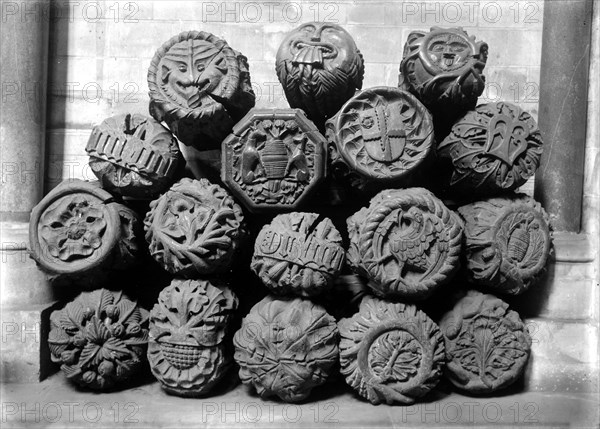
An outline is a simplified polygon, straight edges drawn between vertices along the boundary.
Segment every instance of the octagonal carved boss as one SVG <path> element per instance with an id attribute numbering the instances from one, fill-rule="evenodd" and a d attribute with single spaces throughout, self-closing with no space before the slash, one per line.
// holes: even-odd
<path id="1" fill-rule="evenodd" d="M 252 212 L 275 210 L 295 210 L 306 200 L 317 185 L 326 177 L 326 141 L 314 125 L 300 109 L 252 109 L 234 128 L 232 133 L 222 143 L 222 180 L 241 203 Z"/>

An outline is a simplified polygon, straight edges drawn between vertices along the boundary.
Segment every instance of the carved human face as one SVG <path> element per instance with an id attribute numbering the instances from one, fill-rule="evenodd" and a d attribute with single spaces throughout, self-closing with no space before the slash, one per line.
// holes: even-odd
<path id="1" fill-rule="evenodd" d="M 433 64 L 444 71 L 454 70 L 460 68 L 465 64 L 470 56 L 474 54 L 471 44 L 467 38 L 462 35 L 448 32 L 449 33 L 439 33 L 430 38 L 425 46 L 426 51 Z"/>
<path id="2" fill-rule="evenodd" d="M 294 65 L 332 70 L 339 68 L 347 69 L 359 54 L 353 39 L 342 27 L 329 23 L 310 22 L 302 25 L 290 33 L 280 47 L 277 56 L 278 61 L 283 60 L 291 60 Z"/>
<path id="3" fill-rule="evenodd" d="M 215 45 L 206 41 L 194 39 L 180 42 L 171 47 L 160 62 L 161 81 L 163 90 L 180 105 L 192 108 L 199 107 L 207 94 L 214 93 L 228 72 L 225 54 Z"/>

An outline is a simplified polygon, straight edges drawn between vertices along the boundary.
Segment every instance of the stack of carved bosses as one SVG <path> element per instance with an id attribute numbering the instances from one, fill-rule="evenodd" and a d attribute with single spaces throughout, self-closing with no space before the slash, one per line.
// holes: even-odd
<path id="1" fill-rule="evenodd" d="M 483 88 L 488 45 L 458 28 L 411 32 L 405 45 L 398 87 L 363 88 L 364 59 L 351 35 L 336 24 L 312 22 L 301 25 L 283 38 L 274 66 L 290 106 L 286 109 L 256 108 L 247 58 L 215 35 L 192 30 L 175 36 L 158 49 L 149 68 L 150 116 L 133 113 L 114 116 L 95 126 L 85 147 L 97 182 L 65 181 L 49 193 L 31 212 L 31 255 L 57 285 L 84 292 L 52 315 L 49 345 L 52 356 L 70 380 L 84 387 L 106 391 L 140 375 L 146 361 L 166 393 L 189 397 L 211 395 L 229 374 L 261 396 L 288 402 L 306 401 L 313 391 L 342 380 L 370 403 L 411 404 L 431 392 L 443 377 L 462 392 L 487 395 L 513 384 L 522 375 L 531 352 L 531 339 L 520 316 L 502 300 L 534 288 L 544 271 L 552 246 L 548 216 L 534 199 L 516 191 L 538 168 L 542 151 L 541 133 L 531 115 L 509 102 L 476 105 Z M 127 272 L 139 277 L 146 271 L 161 273 L 167 280 L 152 296 L 147 309 L 115 288 L 113 280 Z M 186 170 L 180 142 L 199 151 L 221 147 L 220 180 L 194 177 Z M 150 273 L 137 290 L 143 295 L 154 280 Z M 331 195 L 345 187 L 349 192 Z"/>

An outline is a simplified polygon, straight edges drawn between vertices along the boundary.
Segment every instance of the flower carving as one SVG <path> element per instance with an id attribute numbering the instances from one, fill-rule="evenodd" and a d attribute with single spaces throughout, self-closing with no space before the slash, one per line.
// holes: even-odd
<path id="1" fill-rule="evenodd" d="M 102 244 L 102 238 L 106 229 L 106 222 L 102 209 L 89 201 L 82 195 L 77 195 L 71 198 L 62 198 L 55 207 L 45 212 L 41 220 L 42 224 L 41 235 L 48 247 L 49 253 L 54 257 L 64 261 L 68 261 L 92 255 Z"/>
<path id="2" fill-rule="evenodd" d="M 51 316 L 51 329 L 48 340 L 53 362 L 60 363 L 62 370 L 67 377 L 78 384 L 98 390 L 105 390 L 130 377 L 140 368 L 148 340 L 148 331 L 145 327 L 147 319 L 136 303 L 123 296 L 121 292 L 113 292 L 103 289 L 90 292 L 84 292 L 73 301 L 66 305 L 64 309 L 53 312 Z"/>

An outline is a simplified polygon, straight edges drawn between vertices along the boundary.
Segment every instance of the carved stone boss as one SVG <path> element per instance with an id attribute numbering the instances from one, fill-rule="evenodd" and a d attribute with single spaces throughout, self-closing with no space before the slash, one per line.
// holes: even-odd
<path id="1" fill-rule="evenodd" d="M 251 85 L 246 57 L 234 50 L 224 41 L 209 33 L 196 31 L 187 31 L 173 37 L 158 49 L 151 62 L 148 73 L 148 81 L 151 115 L 160 122 L 165 121 L 171 130 L 183 143 L 195 146 L 200 149 L 204 148 L 209 142 L 218 143 L 230 132 L 232 126 L 254 106 L 255 98 Z"/>
<path id="2" fill-rule="evenodd" d="M 440 327 L 445 339 L 447 365 L 446 370 L 447 378 L 456 386 L 469 392 L 482 394 L 494 392 L 504 388 L 515 382 L 524 372 L 531 350 L 531 340 L 527 328 L 516 312 L 508 309 L 508 304 L 493 295 L 488 295 L 475 291 L 469 291 L 466 296 L 457 302 L 453 309 L 443 317 Z"/>
<path id="3" fill-rule="evenodd" d="M 332 23 L 316 22 L 308 22 L 289 32 L 277 51 L 276 60 L 276 71 L 284 90 L 285 95 L 291 107 L 302 109 L 318 127 L 322 127 L 326 119 L 333 116 L 354 93 L 362 88 L 364 69 L 363 57 L 349 33 L 340 26 Z"/>
<path id="4" fill-rule="evenodd" d="M 439 157 L 451 166 L 450 190 L 466 196 L 495 194 L 516 189 L 533 176 L 539 164 L 543 148 L 543 144 L 540 132 L 535 121 L 530 114 L 513 104 L 504 102 L 479 105 L 474 111 L 469 112 L 453 126 L 451 132 L 438 147 Z"/>
<path id="5" fill-rule="evenodd" d="M 326 160 L 325 139 L 300 109 L 254 109 L 236 125 L 232 134 L 222 142 L 222 179 L 236 197 L 251 211 L 263 211 L 273 209 L 297 209 L 326 175 Z"/>
<path id="6" fill-rule="evenodd" d="M 167 129 L 153 119 L 139 114 L 124 114 L 105 119 L 100 125 L 94 127 L 87 144 L 86 151 L 90 157 L 89 165 L 100 181 L 104 189 L 125 196 L 143 198 L 153 197 L 166 190 L 171 184 L 181 158 L 177 141 Z"/>
<path id="7" fill-rule="evenodd" d="M 69 380 L 84 387 L 96 390 L 107 390 L 129 379 L 141 370 L 146 357 L 146 348 L 148 340 L 147 319 L 147 312 L 139 307 L 120 292 L 114 292 L 102 289 L 89 292 L 84 292 L 63 308 L 52 313 L 50 319 L 50 330 L 48 341 L 53 362 L 60 363 L 63 372 Z"/>
<path id="8" fill-rule="evenodd" d="M 150 314 L 150 338 L 148 350 L 148 358 L 153 375 L 159 380 L 163 389 L 170 393 L 182 396 L 193 397 L 207 394 L 223 377 L 231 366 L 232 352 L 225 341 L 228 333 L 228 328 L 238 303 L 237 298 L 229 288 L 211 283 L 206 280 L 185 280 L 175 279 L 160 294 Z"/>
<path id="9" fill-rule="evenodd" d="M 413 305 L 387 302 L 374 297 L 366 297 L 361 301 L 359 312 L 350 318 L 339 320 L 338 325 L 341 337 L 340 346 L 340 370 L 347 383 L 363 397 L 375 405 L 382 403 L 393 404 L 411 404 L 430 391 L 439 382 L 444 362 L 444 350 L 443 339 L 439 329 L 428 316 Z"/>
<path id="10" fill-rule="evenodd" d="M 320 218 L 316 213 L 302 213 L 295 212 L 276 216 L 271 223 L 263 227 L 257 237 L 251 265 L 252 270 L 258 275 L 266 286 L 274 292 L 283 294 L 290 293 L 302 296 L 310 296 L 319 294 L 329 289 L 341 270 L 345 259 L 345 252 L 342 246 L 342 237 L 329 218 Z"/>
<path id="11" fill-rule="evenodd" d="M 548 216 L 540 204 L 528 196 L 521 194 L 508 197 L 492 198 L 460 207 L 458 211 L 465 220 L 465 248 L 466 270 L 468 279 L 475 284 L 488 287 L 499 293 L 521 294 L 537 281 L 544 272 L 552 247 L 551 229 Z"/>
<path id="12" fill-rule="evenodd" d="M 445 110 L 450 112 L 456 109 L 471 109 L 475 107 L 478 98 L 484 90 L 485 80 L 483 73 L 488 54 L 488 45 L 481 41 L 475 41 L 475 36 L 470 36 L 461 28 L 446 28 L 432 27 L 429 33 L 421 31 L 414 31 L 410 33 L 404 48 L 403 58 L 400 67 L 400 80 L 399 87 L 408 90 L 414 94 L 429 108 L 433 110 Z"/>
<path id="13" fill-rule="evenodd" d="M 387 183 L 401 184 L 424 163 L 433 147 L 434 139 L 432 117 L 425 107 L 410 93 L 389 87 L 375 87 L 363 91 L 352 97 L 326 125 L 326 136 L 328 141 L 332 167 L 343 175 L 359 175 L 359 181 L 376 181 Z"/>
<path id="14" fill-rule="evenodd" d="M 369 207 L 361 209 L 347 220 L 350 240 L 350 245 L 347 256 L 349 264 L 354 271 L 368 279 L 368 284 L 376 294 L 385 297 L 399 297 L 413 299 L 425 299 L 434 292 L 436 288 L 448 282 L 458 270 L 462 236 L 462 223 L 458 216 L 450 210 L 429 191 L 423 188 L 409 188 L 383 191 L 372 199 Z"/>
<path id="15" fill-rule="evenodd" d="M 91 283 L 104 277 L 97 274 L 107 274 L 111 268 L 122 269 L 134 264 L 139 249 L 136 234 L 140 234 L 141 226 L 136 213 L 127 207 L 114 201 L 114 197 L 94 183 L 77 180 L 69 180 L 61 183 L 44 197 L 32 211 L 29 232 L 31 256 L 38 264 L 40 268 L 57 279 L 68 280 L 69 277 L 83 279 Z"/>
<path id="16" fill-rule="evenodd" d="M 164 194 L 156 200 L 152 201 L 144 222 L 144 227 L 150 253 L 168 272 L 177 275 L 187 277 L 223 272 L 229 269 L 236 252 L 245 235 L 244 220 L 241 208 L 222 187 L 212 184 L 207 179 L 195 180 L 185 178 L 176 183 Z"/>

